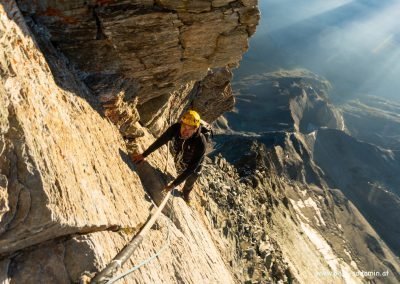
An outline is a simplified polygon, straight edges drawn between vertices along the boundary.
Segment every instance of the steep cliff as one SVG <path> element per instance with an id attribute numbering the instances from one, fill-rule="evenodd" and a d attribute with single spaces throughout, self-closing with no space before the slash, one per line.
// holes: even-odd
<path id="1" fill-rule="evenodd" d="M 238 1 L 229 0 L 175 1 L 134 0 L 130 1 L 115 0 L 109 1 L 29 1 L 19 0 L 18 4 L 29 20 L 40 26 L 38 33 L 49 38 L 52 43 L 67 56 L 68 60 L 79 69 L 81 78 L 100 99 L 108 105 L 122 92 L 123 101 L 132 102 L 136 99 L 142 125 L 150 128 L 153 133 L 159 133 L 161 128 L 165 127 L 169 109 L 173 108 L 173 119 L 178 118 L 182 108 L 190 104 L 197 93 L 190 93 L 196 81 L 202 80 L 207 74 L 214 74 L 210 69 L 236 66 L 248 45 L 248 37 L 254 33 L 259 17 L 259 13 L 254 0 Z M 232 105 L 231 98 L 226 98 L 220 102 L 219 112 L 228 110 Z M 226 85 L 227 79 L 221 85 Z"/>
<path id="2" fill-rule="evenodd" d="M 253 32 L 258 19 L 255 1 L 189 1 L 182 7 L 179 1 L 22 1 L 10 1 L 0 3 L 1 48 L 0 59 L 1 128 L 0 143 L 0 198 L 1 237 L 0 242 L 0 278 L 2 283 L 75 283 L 84 271 L 94 272 L 104 267 L 140 228 L 146 220 L 153 205 L 143 189 L 147 183 L 136 174 L 144 170 L 152 184 L 161 188 L 165 181 L 154 167 L 162 168 L 165 160 L 161 153 L 153 155 L 147 169 L 135 169 L 129 160 L 127 147 L 144 147 L 154 140 L 145 125 L 154 133 L 159 133 L 172 119 L 176 119 L 186 107 L 199 99 L 212 102 L 214 110 L 208 117 L 212 120 L 219 113 L 232 106 L 229 83 L 230 73 L 226 66 L 235 65 L 246 48 L 248 36 Z M 172 218 L 163 217 L 129 263 L 131 265 L 151 255 L 167 243 L 170 249 L 149 265 L 125 279 L 126 284 L 134 281 L 142 283 L 180 282 L 187 283 L 234 283 L 234 277 L 224 262 L 199 214 L 186 207 L 182 200 L 175 200 Z M 214 98 L 218 94 L 210 92 L 214 83 L 218 92 L 224 93 L 222 100 Z M 173 174 L 173 165 L 169 163 L 169 169 Z M 221 85 L 214 78 L 221 77 Z M 25 19 L 18 8 L 25 12 Z"/>

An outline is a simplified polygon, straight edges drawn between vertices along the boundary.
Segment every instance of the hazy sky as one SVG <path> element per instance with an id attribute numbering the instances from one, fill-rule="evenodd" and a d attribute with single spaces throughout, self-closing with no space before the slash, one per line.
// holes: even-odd
<path id="1" fill-rule="evenodd" d="M 326 77 L 334 86 L 332 94 L 349 97 L 362 94 L 377 95 L 400 100 L 400 0 L 260 0 L 261 21 L 255 36 L 251 39 L 250 48 L 235 75 L 237 80 L 246 75 L 272 71 L 282 68 L 306 68 L 318 74 Z"/>

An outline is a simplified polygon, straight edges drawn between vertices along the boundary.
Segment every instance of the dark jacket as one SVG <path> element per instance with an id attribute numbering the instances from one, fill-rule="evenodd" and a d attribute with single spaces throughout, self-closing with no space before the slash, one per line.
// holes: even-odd
<path id="1" fill-rule="evenodd" d="M 191 137 L 185 140 L 180 138 L 180 131 L 181 123 L 175 123 L 166 130 L 147 150 L 143 152 L 143 156 L 146 157 L 154 151 L 169 141 L 172 141 L 172 149 L 171 149 L 178 167 L 179 167 L 183 170 L 173 182 L 173 186 L 177 186 L 181 183 L 188 177 L 195 172 L 203 162 L 206 148 L 206 140 L 204 136 L 201 132 L 201 125 L 198 129 Z"/>

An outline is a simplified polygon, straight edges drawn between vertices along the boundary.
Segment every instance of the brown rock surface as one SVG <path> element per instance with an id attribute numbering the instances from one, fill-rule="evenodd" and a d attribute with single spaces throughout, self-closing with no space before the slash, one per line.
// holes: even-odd
<path id="1" fill-rule="evenodd" d="M 148 237 L 133 255 L 131 259 L 118 271 L 119 273 L 131 268 L 162 250 L 159 256 L 145 266 L 124 278 L 120 283 L 173 283 L 177 282 L 192 283 L 234 283 L 230 273 L 225 267 L 221 257 L 215 247 L 210 236 L 203 226 L 193 227 L 193 223 L 201 222 L 197 214 L 192 212 L 184 205 L 182 200 L 174 200 L 175 207 L 183 207 L 175 212 L 173 219 L 175 223 L 165 217 L 161 218 L 158 226 L 151 230 Z M 77 282 L 84 271 L 93 272 L 102 268 L 111 261 L 116 254 L 132 238 L 132 232 L 121 232 L 117 233 L 104 231 L 79 236 L 75 236 L 69 239 L 49 242 L 27 252 L 21 252 L 17 256 L 0 261 L 0 267 L 4 267 L 0 272 L 0 276 L 18 283 L 66 283 Z"/>
<path id="2" fill-rule="evenodd" d="M 51 69 L 40 51 L 14 1 L 3 1 L 0 7 L 1 47 L 0 60 L 1 64 L 0 97 L 0 199 L 0 281 L 8 283 L 71 283 L 77 279 L 84 270 L 93 272 L 104 267 L 138 230 L 148 217 L 152 205 L 145 196 L 141 181 L 150 180 L 158 188 L 164 184 L 154 166 L 162 169 L 164 157 L 156 153 L 149 158 L 152 172 L 141 180 L 127 158 L 125 142 L 116 126 L 98 113 L 89 91 L 71 71 L 61 57 L 51 62 Z M 186 283 L 233 283 L 233 279 L 197 212 L 187 207 L 182 200 L 176 200 L 173 222 L 163 216 L 159 222 L 160 230 L 154 229 L 127 265 L 137 264 L 159 250 L 166 242 L 166 230 L 170 235 L 170 244 L 159 258 L 127 278 L 124 283 L 130 283 L 134 280 L 139 283 L 170 283 L 178 281 Z M 137 125 L 143 131 L 140 143 L 147 145 L 153 141 L 146 130 Z M 128 112 L 125 105 L 119 100 L 120 107 Z M 120 115 L 120 111 L 112 110 L 114 115 Z M 108 231 L 120 228 L 119 232 Z M 173 165 L 168 167 L 173 173 Z M 135 111 L 129 114 L 135 117 Z"/>
<path id="3" fill-rule="evenodd" d="M 221 69 L 210 70 L 209 74 L 201 81 L 198 87 L 199 89 L 192 103 L 194 109 L 198 110 L 202 114 L 202 118 L 206 121 L 211 122 L 215 121 L 220 115 L 220 113 L 231 110 L 233 108 L 235 101 L 232 95 L 232 89 L 230 83 L 231 78 L 232 80 L 232 74 L 229 68 L 219 68 Z"/>
<path id="4" fill-rule="evenodd" d="M 146 217 L 146 212 L 150 205 L 139 196 L 140 184 L 138 176 L 131 172 L 128 165 L 122 161 L 121 155 L 124 151 L 124 143 L 115 127 L 96 113 L 87 102 L 73 93 L 63 90 L 56 85 L 46 62 L 31 38 L 16 5 L 10 1 L 1 6 L 1 26 L 7 31 L 2 40 L 3 59 L 7 64 L 9 70 L 4 70 L 1 82 L 2 89 L 1 98 L 6 102 L 2 106 L 4 116 L 1 133 L 1 171 L 3 184 L 7 184 L 7 198 L 4 204 L 8 204 L 9 210 L 3 214 L 1 221 L 2 235 L 0 243 L 0 253 L 7 253 L 52 238 L 74 232 L 96 231 L 113 225 L 124 224 L 134 227 Z M 141 210 L 134 210 L 130 204 L 137 204 Z M 71 81 L 71 85 L 78 90 L 77 82 Z"/>
<path id="5" fill-rule="evenodd" d="M 209 69 L 230 66 L 237 66 L 242 54 L 248 49 L 248 37 L 253 34 L 259 19 L 259 12 L 254 1 L 233 1 L 229 0 L 173 1 L 162 0 L 154 1 L 145 0 L 117 1 L 35 1 L 17 0 L 19 5 L 23 11 L 67 57 L 81 72 L 86 84 L 98 95 L 102 96 L 103 88 L 99 89 L 95 81 L 107 78 L 122 78 L 131 85 L 125 95 L 125 100 L 130 101 L 137 97 L 141 123 L 151 128 L 155 134 L 160 132 L 162 124 L 158 120 L 160 116 L 160 110 L 168 105 L 169 99 L 175 91 L 191 85 L 196 81 L 200 81 L 206 76 Z M 115 91 L 113 95 L 117 96 L 119 92 Z"/>

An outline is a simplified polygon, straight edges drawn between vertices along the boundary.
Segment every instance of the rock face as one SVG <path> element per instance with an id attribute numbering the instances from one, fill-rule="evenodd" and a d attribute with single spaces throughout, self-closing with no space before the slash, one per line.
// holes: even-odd
<path id="1" fill-rule="evenodd" d="M 204 119 L 209 122 L 213 122 L 218 118 L 220 114 L 230 110 L 234 107 L 235 101 L 232 95 L 232 91 L 230 81 L 232 79 L 232 75 L 231 71 L 227 68 L 221 68 L 210 72 L 201 82 L 198 87 L 198 95 L 194 98 L 193 103 L 193 108 L 199 111 Z M 215 96 L 216 92 L 220 96 Z"/>
<path id="2" fill-rule="evenodd" d="M 53 44 L 58 47 L 79 70 L 86 84 L 103 100 L 110 99 L 123 91 L 123 100 L 130 101 L 137 97 L 141 124 L 151 128 L 156 133 L 166 125 L 157 121 L 166 119 L 159 113 L 166 112 L 165 105 L 171 102 L 175 105 L 190 104 L 191 99 L 186 96 L 181 100 L 177 100 L 172 94 L 184 86 L 201 80 L 206 76 L 209 69 L 237 66 L 243 53 L 248 47 L 248 37 L 254 33 L 259 17 L 256 1 L 163 1 L 142 0 L 120 1 L 33 1 L 17 0 L 19 7 L 33 22 L 42 27 L 41 33 L 46 35 Z M 121 80 L 125 82 L 123 90 L 112 84 Z M 108 88 L 100 87 L 98 81 L 104 82 Z M 227 98 L 227 107 L 232 106 L 231 99 Z M 177 113 L 172 119 L 176 119 L 181 113 Z"/>
<path id="3" fill-rule="evenodd" d="M 15 5 L 10 2 L 2 6 L 2 25 L 7 32 L 5 36 L 7 40 L 2 42 L 3 47 L 2 60 L 8 68 L 2 71 L 1 91 L 3 100 L 2 109 L 2 143 L 1 168 L 3 179 L 7 189 L 8 210 L 2 214 L 1 223 L 2 234 L 1 243 L 1 253 L 8 253 L 43 241 L 47 239 L 76 232 L 94 231 L 125 222 L 135 228 L 146 215 L 128 208 L 129 204 L 136 203 L 145 211 L 149 206 L 133 193 L 124 197 L 126 188 L 137 188 L 140 182 L 137 176 L 131 174 L 129 168 L 121 159 L 121 151 L 124 151 L 124 143 L 113 126 L 94 112 L 86 102 L 73 94 L 58 88 L 43 57 L 37 49 L 34 41 L 29 38 L 29 33 Z M 79 92 L 79 83 L 70 75 L 68 79 L 72 88 Z M 102 157 L 108 157 L 107 163 L 114 164 L 113 170 L 98 174 L 107 168 Z M 127 207 L 126 213 L 110 211 L 109 208 Z M 133 221 L 131 213 L 138 217 L 137 221 Z M 103 143 L 111 146 L 104 148 Z"/>
<path id="4" fill-rule="evenodd" d="M 211 122 L 234 105 L 230 83 L 232 66 L 237 65 L 258 22 L 257 0 L 212 0 L 188 1 L 149 0 L 113 1 L 45 1 L 5 0 L 0 6 L 0 283 L 77 283 L 84 271 L 93 273 L 105 267 L 139 230 L 148 218 L 153 204 L 163 198 L 160 190 L 176 172 L 171 159 L 163 148 L 152 154 L 141 166 L 134 166 L 127 156 L 132 152 L 141 151 L 187 108 L 196 107 L 206 121 Z M 268 74 L 269 87 L 280 95 L 281 108 L 275 117 L 284 117 L 287 125 L 275 124 L 277 132 L 250 137 L 221 136 L 219 150 L 225 157 L 217 156 L 210 160 L 195 188 L 195 206 L 190 209 L 180 198 L 174 199 L 122 271 L 163 250 L 160 256 L 121 281 L 127 283 L 196 283 L 279 282 L 320 283 L 322 275 L 339 272 L 343 277 L 330 279 L 331 283 L 374 281 L 398 282 L 399 262 L 350 200 L 324 178 L 336 174 L 321 169 L 315 162 L 320 146 L 313 130 L 322 126 L 343 130 L 342 118 L 323 97 L 328 85 L 312 75 Z M 388 278 L 363 278 L 354 273 L 361 270 L 388 271 Z"/>
<path id="5" fill-rule="evenodd" d="M 367 281 L 375 281 L 379 283 L 397 283 L 400 279 L 398 273 L 400 264 L 396 257 L 356 207 L 339 189 L 330 188 L 324 179 L 322 171 L 314 173 L 319 175 L 320 184 L 311 183 L 302 177 L 291 177 L 285 169 L 294 155 L 293 138 L 287 136 L 281 146 L 266 148 L 261 138 L 257 138 L 229 137 L 219 148 L 223 156 L 232 152 L 233 147 L 244 156 L 230 162 L 218 154 L 209 164 L 200 182 L 204 194 L 199 197 L 205 213 L 211 225 L 215 228 L 214 238 L 224 240 L 219 242 L 220 248 L 241 282 L 280 281 L 306 283 L 316 282 L 343 283 L 363 283 Z M 307 169 L 296 161 L 292 161 L 293 167 L 299 167 L 298 171 L 306 174 Z M 371 275 L 364 277 L 360 276 L 360 271 L 379 272 L 381 276 Z"/>
<path id="6" fill-rule="evenodd" d="M 114 5 L 101 1 L 94 2 L 22 1 L 18 3 L 27 15 L 25 20 L 15 1 L 10 0 L 0 3 L 0 76 L 0 278 L 2 283 L 66 283 L 77 282 L 83 270 L 94 272 L 104 267 L 139 229 L 147 219 L 152 205 L 143 189 L 143 178 L 128 160 L 126 140 L 142 136 L 141 140 L 131 141 L 137 148 L 148 146 L 154 139 L 136 120 L 148 115 L 149 121 L 159 114 L 145 103 L 165 95 L 169 97 L 156 107 L 168 113 L 173 98 L 179 98 L 181 103 L 190 104 L 186 96 L 192 95 L 192 86 L 206 74 L 208 68 L 236 64 L 247 43 L 248 32 L 252 30 L 248 17 L 255 8 L 246 8 L 241 2 L 217 1 L 205 1 L 204 7 L 196 1 L 182 8 L 178 2 L 113 1 Z M 173 215 L 169 220 L 164 215 L 129 263 L 130 267 L 139 260 L 148 258 L 166 244 L 170 248 L 149 266 L 126 278 L 124 283 L 170 283 L 178 281 L 185 283 L 234 283 L 234 278 L 224 262 L 200 216 L 187 207 L 181 199 L 173 205 Z M 203 10 L 218 23 L 222 23 L 215 38 L 219 43 L 207 62 L 190 56 L 198 46 L 190 37 L 192 33 L 204 31 L 205 18 L 195 13 Z M 154 181 L 158 191 L 165 183 L 153 167 L 160 167 L 166 158 L 156 152 L 150 160 L 152 172 L 144 179 Z M 160 64 L 154 54 L 157 49 L 166 50 L 163 57 L 174 62 Z M 232 31 L 221 27 L 226 21 L 233 30 L 234 24 L 245 27 Z M 174 82 L 173 68 L 185 79 Z M 111 43 L 103 34 L 119 38 L 117 43 Z M 185 107 L 180 105 L 171 117 L 176 118 Z M 153 132 L 161 131 L 166 124 L 154 125 Z M 143 62 L 135 66 L 138 59 L 132 48 L 137 50 Z M 238 46 L 222 47 L 233 39 Z M 149 42 L 154 42 L 154 50 L 150 51 Z M 128 42 L 124 42 L 120 36 L 124 33 Z M 175 58 L 174 49 L 181 55 Z M 179 40 L 186 41 L 173 47 Z M 39 48 L 47 53 L 45 58 Z M 127 14 L 117 13 L 123 9 Z M 170 161 L 168 168 L 174 168 Z"/>

